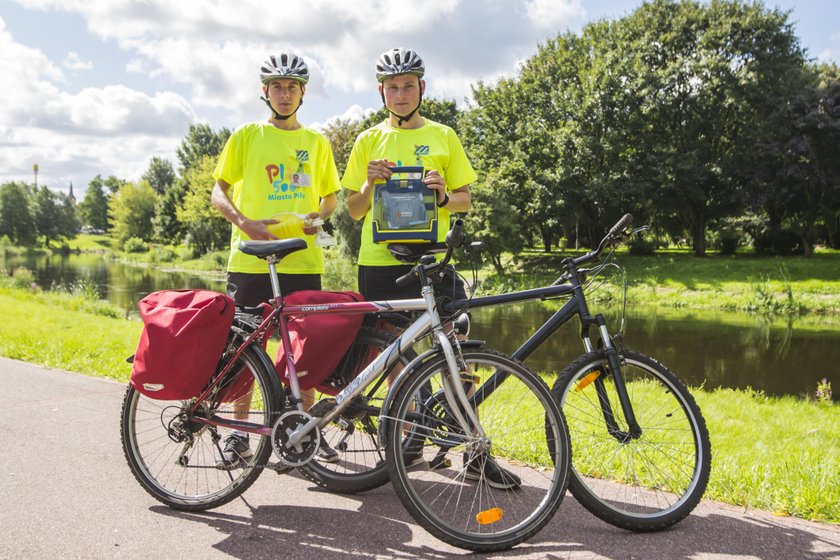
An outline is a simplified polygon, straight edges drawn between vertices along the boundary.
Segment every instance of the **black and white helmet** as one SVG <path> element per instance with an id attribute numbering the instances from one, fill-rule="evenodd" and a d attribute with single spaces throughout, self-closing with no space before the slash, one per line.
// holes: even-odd
<path id="1" fill-rule="evenodd" d="M 280 53 L 282 54 L 269 56 L 263 63 L 260 69 L 260 73 L 261 81 L 266 85 L 270 80 L 279 78 L 293 79 L 305 84 L 309 81 L 309 73 L 308 68 L 303 58 L 291 53 Z"/>
<path id="2" fill-rule="evenodd" d="M 422 78 L 425 72 L 425 67 L 423 61 L 416 52 L 411 49 L 399 48 L 394 48 L 382 53 L 379 57 L 376 63 L 376 78 L 380 82 L 389 77 L 404 74 L 412 74 Z"/>

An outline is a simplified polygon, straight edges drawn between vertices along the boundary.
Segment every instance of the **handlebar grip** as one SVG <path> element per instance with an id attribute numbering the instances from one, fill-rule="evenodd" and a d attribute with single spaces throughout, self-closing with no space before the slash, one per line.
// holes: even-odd
<path id="1" fill-rule="evenodd" d="M 399 287 L 405 287 L 409 285 L 415 281 L 415 275 L 413 270 L 408 273 L 396 279 L 395 284 Z"/>
<path id="2" fill-rule="evenodd" d="M 633 214 L 627 213 L 617 222 L 609 232 L 608 236 L 612 237 L 612 236 L 621 231 L 632 224 L 633 220 Z"/>
<path id="3" fill-rule="evenodd" d="M 456 219 L 451 229 L 446 236 L 446 245 L 451 248 L 457 248 L 463 245 L 465 238 L 463 231 L 463 219 Z"/>

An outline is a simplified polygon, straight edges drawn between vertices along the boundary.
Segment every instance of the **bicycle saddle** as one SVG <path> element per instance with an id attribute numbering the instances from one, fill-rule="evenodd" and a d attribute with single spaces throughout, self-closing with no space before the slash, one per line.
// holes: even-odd
<path id="1" fill-rule="evenodd" d="M 281 259 L 295 252 L 306 248 L 307 244 L 304 239 L 296 238 L 278 240 L 249 240 L 240 242 L 239 249 L 243 253 L 261 258 L 266 258 L 273 255 Z"/>
<path id="2" fill-rule="evenodd" d="M 388 249 L 394 257 L 403 262 L 412 263 L 419 261 L 422 256 L 438 253 L 446 252 L 447 248 L 446 244 L 441 241 L 436 243 L 417 243 L 413 244 L 395 243 L 389 244 Z"/>

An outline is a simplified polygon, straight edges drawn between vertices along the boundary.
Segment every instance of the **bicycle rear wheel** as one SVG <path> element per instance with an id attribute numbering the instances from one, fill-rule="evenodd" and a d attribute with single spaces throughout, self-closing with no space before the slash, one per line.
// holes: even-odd
<path id="1" fill-rule="evenodd" d="M 531 537 L 549 521 L 562 501 L 568 480 L 570 446 L 565 421 L 546 384 L 523 364 L 492 350 L 468 349 L 463 351 L 465 388 L 476 396 L 487 393 L 476 410 L 486 438 L 465 434 L 456 418 L 455 408 L 442 387 L 449 374 L 445 359 L 440 355 L 421 365 L 397 390 L 387 416 L 386 452 L 392 481 L 399 497 L 411 515 L 434 536 L 452 545 L 475 551 L 493 551 L 507 549 Z M 431 387 L 431 396 L 418 405 L 415 397 Z M 407 451 L 402 444 L 406 439 L 414 444 Z M 423 461 L 416 461 L 418 450 Z"/>
<path id="2" fill-rule="evenodd" d="M 385 377 L 389 374 L 383 374 L 381 382 L 372 384 L 362 397 L 357 398 L 343 413 L 322 430 L 323 439 L 340 454 L 337 462 L 325 463 L 314 460 L 299 468 L 302 475 L 309 480 L 331 491 L 343 493 L 358 493 L 382 486 L 388 481 L 388 473 L 383 446 L 379 440 L 379 417 L 388 386 Z M 340 386 L 350 381 L 388 346 L 392 336 L 385 331 L 364 327 L 359 333 L 337 368 L 337 380 Z M 416 355 L 413 350 L 409 349 L 403 353 L 392 371 L 400 369 L 409 363 Z"/>
<path id="3" fill-rule="evenodd" d="M 124 453 L 133 474 L 143 488 L 157 500 L 175 509 L 191 511 L 204 510 L 220 506 L 240 495 L 258 478 L 272 450 L 270 437 L 250 434 L 250 456 L 239 460 L 234 464 L 220 464 L 225 441 L 233 433 L 231 429 L 192 421 L 187 412 L 194 401 L 162 401 L 150 399 L 129 386 L 122 406 L 121 435 Z M 258 348 L 250 347 L 243 352 L 232 370 L 234 374 L 216 390 L 216 403 L 209 399 L 200 406 L 196 415 L 206 418 L 237 419 L 268 426 L 271 420 L 279 415 L 279 399 L 268 376 L 277 374 L 266 370 L 265 361 L 260 359 Z M 250 405 L 250 411 L 234 413 L 235 404 Z"/>
<path id="4" fill-rule="evenodd" d="M 603 351 L 583 355 L 568 365 L 557 378 L 553 392 L 561 405 L 569 426 L 573 451 L 570 490 L 577 500 L 588 510 L 603 520 L 618 527 L 639 532 L 660 530 L 679 522 L 693 510 L 704 493 L 710 472 L 711 448 L 704 419 L 692 396 L 678 377 L 656 360 L 637 352 L 624 350 L 621 371 L 635 416 L 642 431 L 641 437 L 634 439 L 626 435 L 627 427 L 606 356 Z M 601 402 L 608 402 L 619 431 L 612 436 L 608 431 Z"/>

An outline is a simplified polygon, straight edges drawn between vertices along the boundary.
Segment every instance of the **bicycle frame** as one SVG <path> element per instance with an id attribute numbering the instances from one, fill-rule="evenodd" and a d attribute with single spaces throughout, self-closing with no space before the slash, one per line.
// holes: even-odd
<path id="1" fill-rule="evenodd" d="M 389 300 L 363 302 L 296 305 L 285 305 L 279 295 L 279 288 L 276 284 L 275 263 L 268 261 L 276 296 L 273 301 L 273 310 L 237 349 L 224 368 L 191 406 L 190 413 L 196 422 L 227 427 L 264 436 L 271 436 L 273 427 L 244 421 L 223 419 L 216 416 L 205 418 L 196 413 L 203 402 L 230 372 L 234 366 L 238 357 L 254 342 L 261 342 L 276 329 L 280 331 L 281 341 L 285 348 L 291 348 L 288 324 L 289 318 L 312 315 L 341 314 L 360 314 L 401 311 L 423 311 L 420 315 L 372 362 L 359 373 L 356 378 L 334 397 L 335 406 L 323 416 L 313 416 L 311 420 L 294 431 L 289 437 L 288 444 L 295 445 L 308 433 L 328 423 L 333 419 L 374 380 L 396 363 L 404 348 L 409 348 L 422 338 L 433 332 L 445 356 L 453 379 L 458 377 L 458 369 L 453 348 L 443 329 L 435 305 L 433 290 L 430 286 L 422 287 L 420 299 Z M 481 438 L 484 434 L 474 409 L 457 403 L 468 403 L 469 399 L 462 384 L 449 379 L 445 393 L 462 428 L 467 433 L 472 433 Z M 304 413 L 293 355 L 288 351 L 286 355 L 289 386 L 298 410 Z"/>
<path id="2" fill-rule="evenodd" d="M 445 310 L 449 312 L 464 308 L 471 309 L 531 300 L 567 296 L 571 295 L 570 299 L 557 311 L 530 337 L 511 355 L 515 359 L 524 361 L 564 324 L 577 314 L 581 325 L 581 337 L 586 352 L 595 351 L 591 338 L 591 327 L 597 327 L 610 367 L 623 413 L 629 427 L 629 437 L 638 438 L 642 433 L 637 421 L 621 374 L 619 355 L 613 343 L 602 314 L 591 315 L 588 307 L 583 289 L 583 283 L 574 260 L 568 257 L 563 263 L 570 278 L 570 282 L 545 287 L 502 294 L 453 301 L 445 306 Z M 595 382 L 602 409 L 610 434 L 615 437 L 626 438 L 628 434 L 618 429 L 610 403 L 606 398 L 602 380 L 598 378 Z M 506 374 L 497 372 L 471 396 L 471 406 L 478 406 L 492 393 L 493 387 L 505 380 Z"/>

